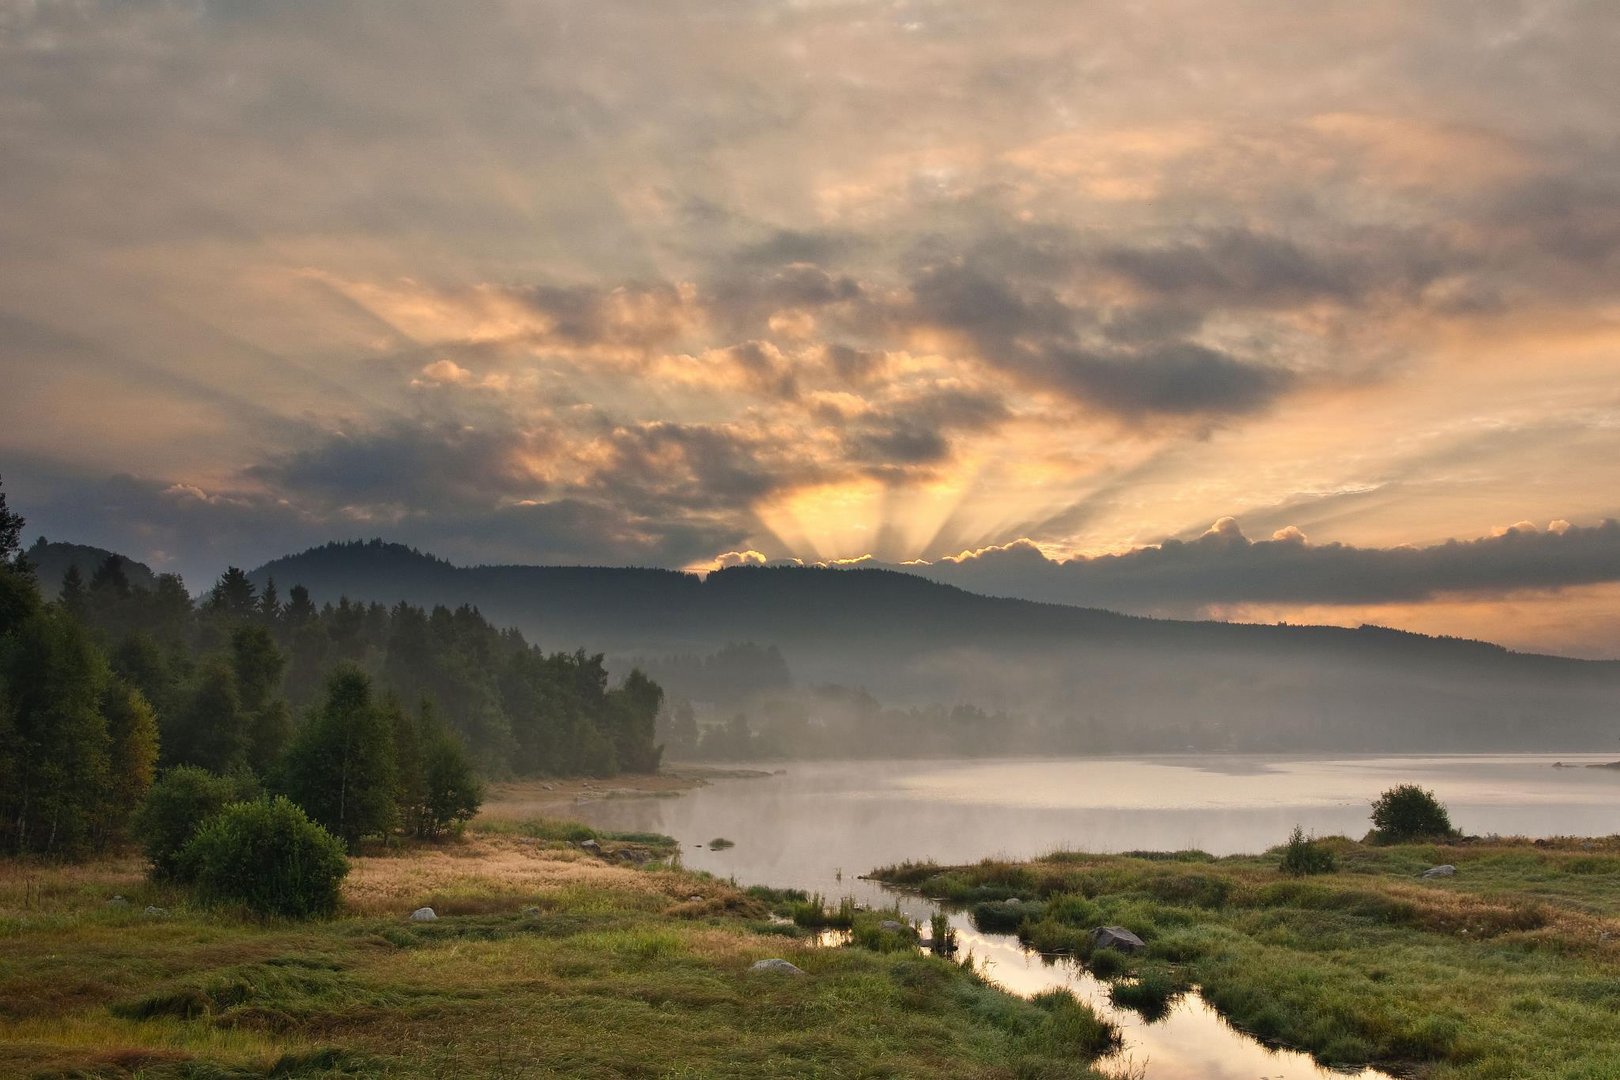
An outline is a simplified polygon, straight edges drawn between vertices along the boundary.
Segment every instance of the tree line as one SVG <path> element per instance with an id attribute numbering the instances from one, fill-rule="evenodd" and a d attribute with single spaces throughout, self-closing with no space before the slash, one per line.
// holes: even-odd
<path id="1" fill-rule="evenodd" d="M 340 602 L 318 606 L 296 585 L 283 598 L 272 581 L 259 590 L 240 569 L 230 568 L 197 603 L 176 574 L 160 574 L 151 587 L 132 583 L 119 556 L 108 556 L 86 575 L 75 565 L 64 574 L 58 596 L 44 597 L 20 543 L 23 519 L 8 508 L 0 490 L 0 851 L 74 855 L 122 841 L 159 773 L 186 767 L 231 780 L 241 792 L 286 794 L 347 843 L 397 830 L 430 837 L 476 810 L 480 776 L 600 774 L 655 771 L 661 754 L 653 735 L 663 690 L 638 670 L 610 689 L 602 655 L 544 653 L 515 630 L 495 628 L 474 609 Z"/>

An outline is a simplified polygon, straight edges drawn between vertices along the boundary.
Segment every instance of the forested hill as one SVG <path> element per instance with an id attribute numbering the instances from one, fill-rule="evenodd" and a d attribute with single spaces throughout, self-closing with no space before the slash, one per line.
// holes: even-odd
<path id="1" fill-rule="evenodd" d="M 374 541 L 330 544 L 268 563 L 248 575 L 255 582 L 301 583 L 316 601 L 354 600 L 476 606 L 484 615 L 554 647 L 578 645 L 618 652 L 717 647 L 740 639 L 799 646 L 839 643 L 890 652 L 1003 642 L 1042 645 L 1060 642 L 1167 648 L 1261 649 L 1279 657 L 1362 654 L 1397 662 L 1500 665 L 1570 674 L 1620 673 L 1620 664 L 1513 653 L 1490 642 L 1434 637 L 1377 627 L 1346 628 L 1152 619 L 1091 608 L 983 596 L 901 572 L 874 569 L 732 568 L 703 576 L 663 569 L 556 566 L 459 566 L 400 545 Z"/>
<path id="2" fill-rule="evenodd" d="M 744 640 L 779 647 L 800 686 L 830 683 L 862 687 L 894 703 L 969 702 L 1073 728 L 1077 748 L 1437 750 L 1609 747 L 1620 733 L 1620 664 L 1514 653 L 1492 644 L 1368 627 L 1357 629 L 1157 620 L 1085 608 L 985 597 L 894 571 L 744 567 L 698 576 L 657 569 L 497 566 L 461 568 L 397 545 L 370 542 L 329 545 L 267 564 L 252 574 L 257 582 L 301 583 L 318 599 L 475 605 L 493 622 L 517 626 L 548 649 L 582 647 L 626 658 L 701 652 Z"/>
<path id="3" fill-rule="evenodd" d="M 87 587 L 97 571 L 108 564 L 109 557 L 116 556 L 114 552 L 94 546 L 48 541 L 41 537 L 23 553 L 42 591 L 49 596 L 56 596 L 61 590 L 64 578 L 75 568 Z M 157 585 L 157 574 L 146 564 L 117 555 L 120 567 L 128 586 L 155 591 Z"/>

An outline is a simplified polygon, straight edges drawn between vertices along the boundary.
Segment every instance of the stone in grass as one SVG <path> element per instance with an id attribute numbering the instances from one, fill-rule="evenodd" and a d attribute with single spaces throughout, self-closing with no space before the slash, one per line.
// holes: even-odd
<path id="1" fill-rule="evenodd" d="M 168 915 L 167 909 L 161 907 L 148 905 L 144 910 L 144 915 L 154 917 L 163 917 Z"/>
<path id="2" fill-rule="evenodd" d="M 1420 876 L 1425 879 L 1443 877 L 1449 877 L 1456 874 L 1456 866 L 1449 864 L 1444 864 L 1432 867 L 1422 872 Z"/>
<path id="3" fill-rule="evenodd" d="M 1145 942 L 1134 933 L 1125 928 L 1116 926 L 1103 926 L 1094 930 L 1091 935 L 1093 947 L 1099 949 L 1113 949 L 1126 953 L 1135 953 L 1145 949 Z"/>
<path id="4" fill-rule="evenodd" d="M 428 905 L 412 912 L 409 917 L 410 921 L 424 922 L 431 921 L 435 921 L 438 917 L 434 909 Z"/>
<path id="5" fill-rule="evenodd" d="M 116 895 L 106 901 L 105 906 L 111 908 L 127 908 L 130 906 L 128 900 L 121 895 Z"/>
<path id="6" fill-rule="evenodd" d="M 758 961 L 751 965 L 749 972 L 759 972 L 798 976 L 803 976 L 807 973 L 786 960 L 779 958 L 771 958 Z"/>
<path id="7" fill-rule="evenodd" d="M 602 855 L 602 849 L 599 844 L 595 839 L 586 839 L 579 844 L 580 848 L 589 853 L 595 855 Z"/>

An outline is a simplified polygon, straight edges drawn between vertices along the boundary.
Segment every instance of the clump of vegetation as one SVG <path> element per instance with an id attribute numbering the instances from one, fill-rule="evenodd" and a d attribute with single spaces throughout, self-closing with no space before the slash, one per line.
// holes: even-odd
<path id="1" fill-rule="evenodd" d="M 1053 989 L 1034 995 L 1030 1000 L 1032 1004 L 1048 1015 L 1050 1025 L 1045 1040 L 1054 1050 L 1068 1048 L 1086 1057 L 1101 1056 L 1118 1049 L 1121 1044 L 1121 1035 L 1117 1028 L 1101 1018 L 1090 1008 L 1076 999 L 1071 992 L 1061 989 Z"/>
<path id="2" fill-rule="evenodd" d="M 936 910 L 930 917 L 930 937 L 926 945 L 935 953 L 944 955 L 952 953 L 957 949 L 956 933 L 950 925 L 949 916 L 944 910 Z"/>
<path id="3" fill-rule="evenodd" d="M 1456 835 L 1445 807 L 1439 802 L 1432 791 L 1408 784 L 1395 787 L 1384 792 L 1372 804 L 1372 820 L 1375 838 L 1384 843 L 1397 843 L 1415 840 L 1452 837 Z"/>
<path id="4" fill-rule="evenodd" d="M 844 897 L 834 907 L 819 893 L 813 893 L 803 900 L 788 902 L 786 915 L 798 926 L 809 929 L 852 929 L 855 924 L 857 909 L 853 897 Z"/>
<path id="5" fill-rule="evenodd" d="M 1026 920 L 1039 920 L 1044 915 L 1045 905 L 1038 902 L 1026 902 L 1016 899 L 1002 901 L 986 901 L 973 905 L 969 911 L 969 918 L 975 928 L 986 933 L 1015 933 Z"/>
<path id="6" fill-rule="evenodd" d="M 857 913 L 850 942 L 856 946 L 883 953 L 915 950 L 918 944 L 919 936 L 917 929 L 895 908 L 876 911 L 864 911 Z"/>
<path id="7" fill-rule="evenodd" d="M 708 845 L 711 850 L 725 850 L 735 846 L 734 842 L 728 839 L 722 837 L 718 837 L 711 840 Z"/>
<path id="8" fill-rule="evenodd" d="M 192 883 L 198 898 L 205 904 L 238 904 L 259 915 L 301 918 L 333 914 L 339 905 L 339 887 L 349 868 L 342 844 L 288 799 L 277 798 L 232 804 L 205 822 L 179 855 L 184 877 Z"/>
<path id="9" fill-rule="evenodd" d="M 183 880 L 185 875 L 181 852 L 203 824 L 230 804 L 255 798 L 258 794 L 258 783 L 249 775 L 220 776 L 196 766 L 181 765 L 166 770 L 153 786 L 135 819 L 135 833 L 141 842 L 155 879 Z"/>
<path id="10" fill-rule="evenodd" d="M 1186 992 L 1189 988 L 1185 981 L 1167 964 L 1151 963 L 1142 966 L 1131 980 L 1114 982 L 1109 989 L 1110 999 L 1116 1006 L 1133 1009 L 1150 1022 L 1161 1019 L 1168 1014 L 1177 997 Z"/>
<path id="11" fill-rule="evenodd" d="M 1300 826 L 1296 825 L 1283 849 L 1278 868 L 1284 873 L 1298 877 L 1329 873 L 1336 869 L 1336 861 L 1331 851 L 1313 838 L 1307 838 Z"/>

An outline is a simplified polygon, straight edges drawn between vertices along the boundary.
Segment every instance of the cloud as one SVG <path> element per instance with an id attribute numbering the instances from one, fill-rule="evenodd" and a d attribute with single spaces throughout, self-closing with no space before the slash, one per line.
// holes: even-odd
<path id="1" fill-rule="evenodd" d="M 1029 540 L 994 546 L 923 564 L 907 564 L 908 571 L 980 592 L 1143 613 L 1200 614 L 1224 605 L 1352 605 L 1420 601 L 1464 595 L 1492 598 L 1620 581 L 1620 521 L 1582 527 L 1555 520 L 1545 531 L 1526 521 L 1508 526 L 1487 537 L 1423 547 L 1365 548 L 1336 543 L 1312 544 L 1297 527 L 1280 528 L 1269 540 L 1249 540 L 1235 519 L 1226 516 L 1192 541 L 1172 540 L 1114 555 L 1052 560 Z"/>
<path id="2" fill-rule="evenodd" d="M 1049 553 L 1124 549 L 1172 535 L 1187 543 L 1154 562 L 1334 566 L 1404 538 L 1426 544 L 1524 518 L 1594 521 L 1620 510 L 1620 403 L 1612 384 L 1620 126 L 1609 89 L 1620 18 L 1600 4 L 1483 7 L 1458 20 L 1419 4 L 1205 7 L 1164 0 L 1129 6 L 1030 0 L 1012 18 L 967 1 L 688 5 L 428 2 L 269 5 L 202 0 L 192 3 L 0 4 L 0 250 L 1 450 L 8 478 L 56 533 L 165 551 L 199 568 L 264 548 L 395 526 L 452 558 L 631 559 L 681 566 L 726 550 L 811 560 L 871 551 L 887 560 L 1034 538 Z M 1216 551 L 1195 526 L 1227 512 L 1271 538 Z M 1188 569 L 1191 596 L 1220 593 Z M 1102 568 L 1074 577 L 1103 590 Z"/>

